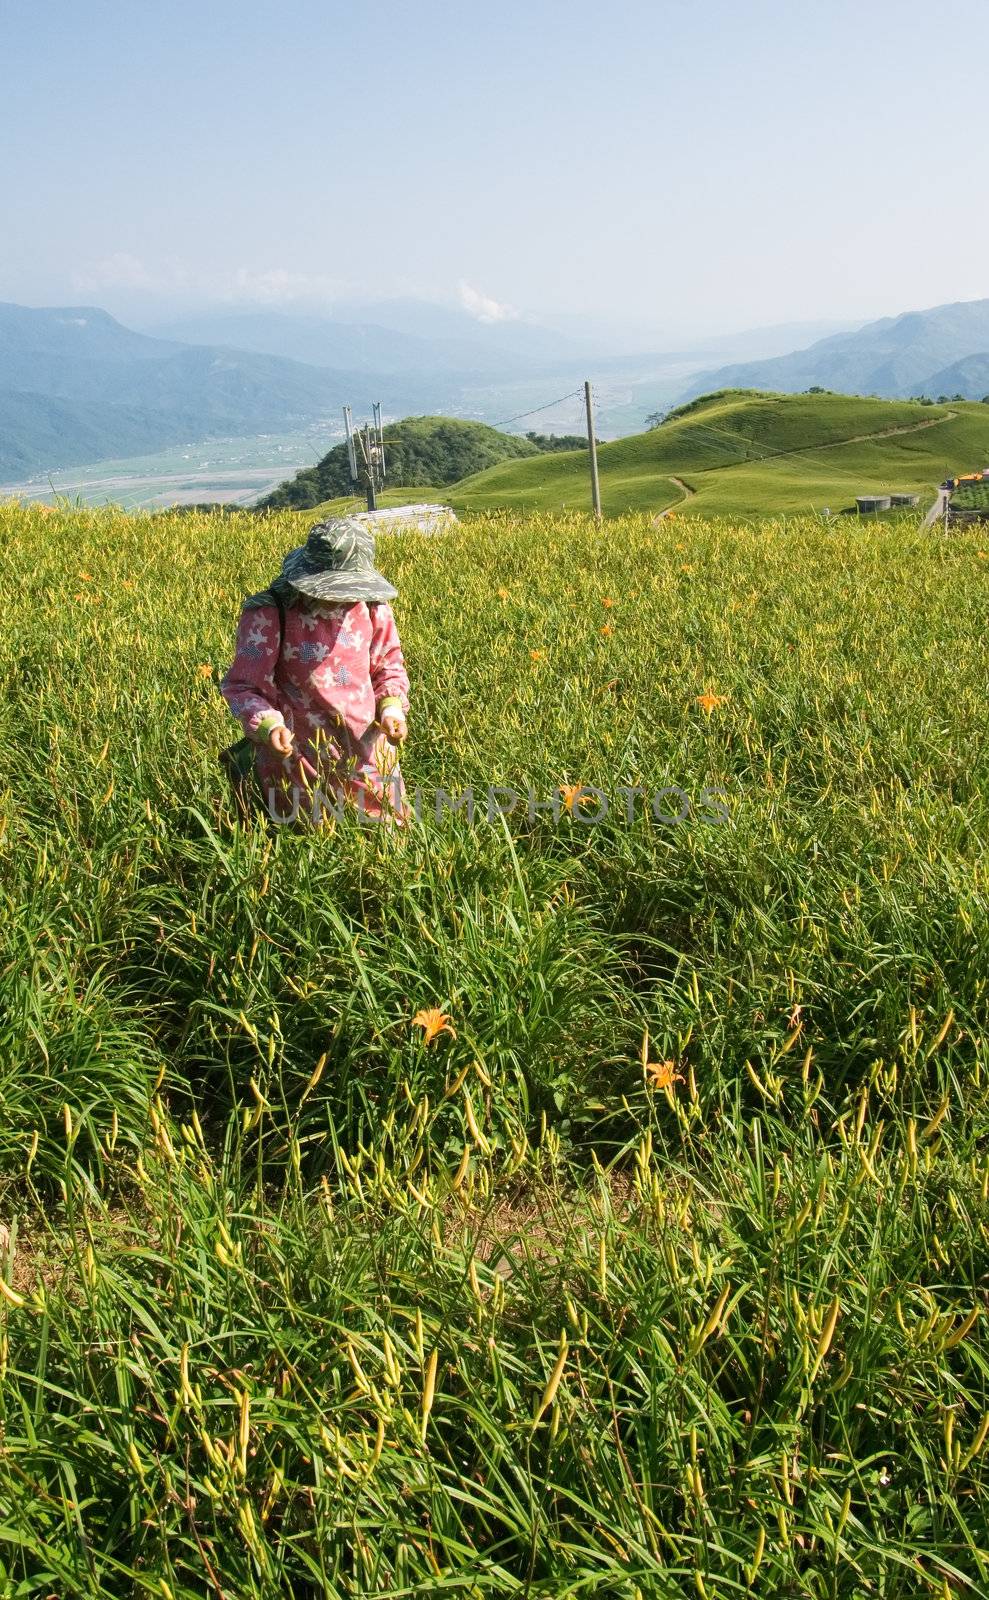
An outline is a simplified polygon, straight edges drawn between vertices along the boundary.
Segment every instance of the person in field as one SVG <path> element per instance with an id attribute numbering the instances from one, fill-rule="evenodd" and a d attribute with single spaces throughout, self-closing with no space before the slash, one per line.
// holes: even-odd
<path id="1" fill-rule="evenodd" d="M 301 815 L 307 795 L 322 794 L 335 806 L 349 798 L 368 816 L 404 819 L 407 810 L 397 754 L 407 735 L 409 680 L 390 602 L 398 591 L 375 569 L 373 532 L 357 517 L 328 519 L 313 526 L 304 545 L 290 552 L 269 589 L 246 598 L 238 625 L 235 659 L 219 685 L 223 697 L 254 747 L 254 772 L 271 815 L 285 815 L 285 797 L 302 795 Z"/>

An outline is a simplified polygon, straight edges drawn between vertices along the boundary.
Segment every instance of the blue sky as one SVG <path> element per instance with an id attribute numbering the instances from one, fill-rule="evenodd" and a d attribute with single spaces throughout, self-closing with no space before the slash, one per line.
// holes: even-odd
<path id="1" fill-rule="evenodd" d="M 632 319 L 668 332 L 711 332 L 803 318 L 860 318 L 989 293 L 989 176 L 981 84 L 989 27 L 986 0 L 709 0 L 559 0 L 337 4 L 335 0 L 238 1 L 134 0 L 5 0 L 0 16 L 4 89 L 0 111 L 0 297 L 32 304 L 94 302 L 126 315 L 211 303 L 330 307 L 340 297 L 409 294 L 463 302 L 476 316 L 579 312 Z"/>

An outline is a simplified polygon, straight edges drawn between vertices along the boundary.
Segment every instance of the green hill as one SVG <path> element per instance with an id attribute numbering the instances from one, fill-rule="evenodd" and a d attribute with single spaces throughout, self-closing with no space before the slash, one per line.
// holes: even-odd
<path id="1" fill-rule="evenodd" d="M 693 511 L 745 515 L 848 506 L 857 494 L 882 490 L 932 492 L 946 474 L 989 462 L 989 407 L 974 402 L 932 406 L 913 401 L 896 402 L 827 393 L 792 395 L 729 390 L 691 402 L 653 430 L 598 447 L 604 514 L 614 517 L 630 510 L 658 511 L 682 501 Z M 445 496 L 457 510 L 520 509 L 530 510 L 587 509 L 590 499 L 586 451 L 505 460 L 456 484 Z"/>
<path id="2" fill-rule="evenodd" d="M 406 418 L 383 429 L 389 491 L 404 491 L 429 485 L 446 486 L 504 461 L 536 456 L 545 451 L 555 451 L 574 441 L 536 435 L 520 438 L 480 423 L 439 416 Z M 328 452 L 315 467 L 305 469 L 263 499 L 262 509 L 310 509 L 337 498 L 354 496 L 346 446 L 343 442 Z"/>

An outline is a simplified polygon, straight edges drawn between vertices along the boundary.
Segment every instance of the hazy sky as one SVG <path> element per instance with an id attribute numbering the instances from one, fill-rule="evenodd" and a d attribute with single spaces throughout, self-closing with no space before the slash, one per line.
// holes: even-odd
<path id="1" fill-rule="evenodd" d="M 337 296 L 411 294 L 466 302 L 477 315 L 591 312 L 632 317 L 671 332 L 715 331 L 800 318 L 870 316 L 989 294 L 989 170 L 982 76 L 989 7 L 980 0 L 590 0 L 418 0 L 400 4 L 328 0 L 0 0 L 0 298 L 35 304 L 94 302 L 122 314 L 218 301 L 330 306 Z"/>

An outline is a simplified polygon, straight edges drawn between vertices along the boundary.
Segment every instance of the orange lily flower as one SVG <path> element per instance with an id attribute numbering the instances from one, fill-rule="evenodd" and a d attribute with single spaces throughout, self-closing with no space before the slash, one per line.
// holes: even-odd
<path id="1" fill-rule="evenodd" d="M 669 1059 L 659 1063 L 649 1062 L 645 1067 L 645 1073 L 649 1086 L 655 1090 L 664 1090 L 671 1087 L 675 1082 L 684 1082 L 683 1075 L 676 1072 L 676 1064 L 673 1060 Z"/>
<path id="2" fill-rule="evenodd" d="M 450 1017 L 442 1010 L 434 1007 L 420 1010 L 412 1019 L 412 1025 L 422 1029 L 424 1037 L 423 1042 L 428 1045 L 441 1033 L 446 1032 L 455 1037 L 457 1031 L 452 1027 Z"/>

